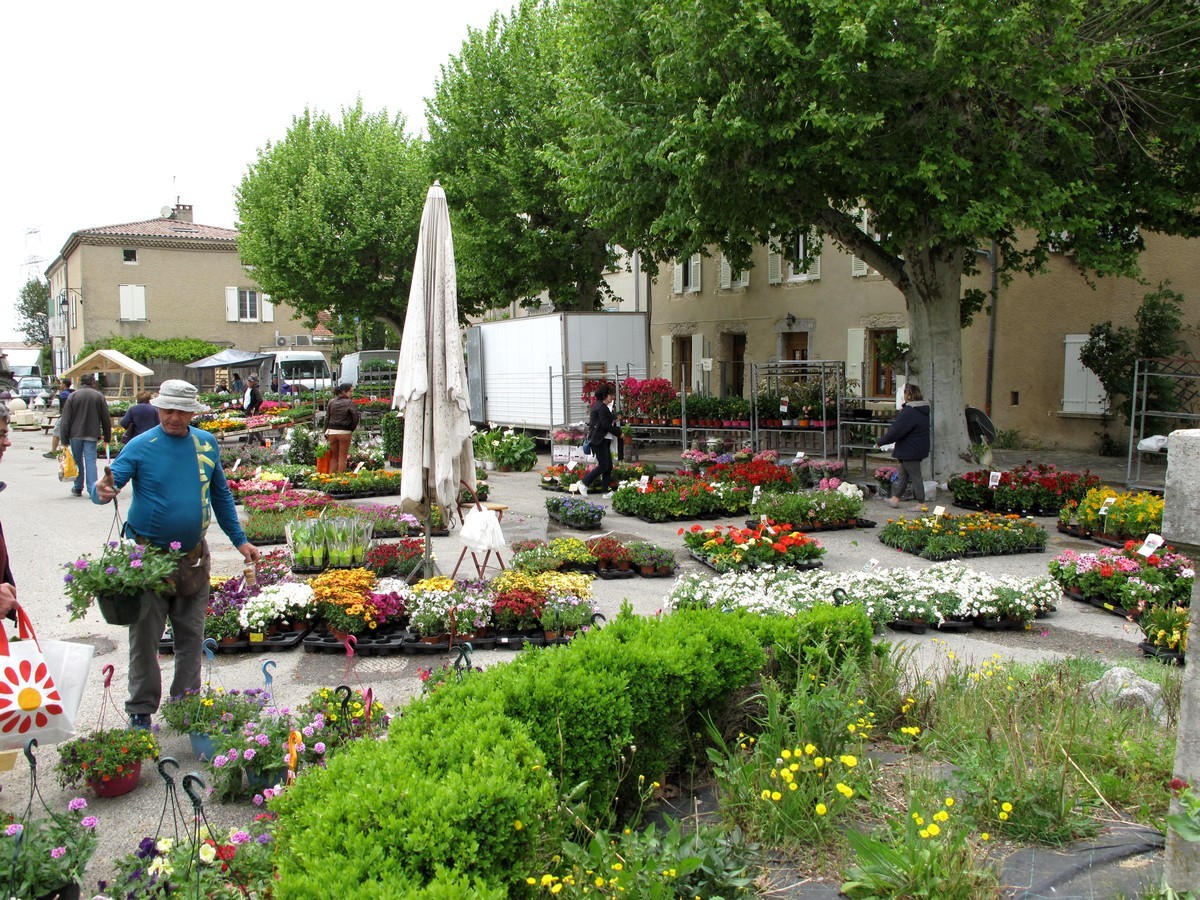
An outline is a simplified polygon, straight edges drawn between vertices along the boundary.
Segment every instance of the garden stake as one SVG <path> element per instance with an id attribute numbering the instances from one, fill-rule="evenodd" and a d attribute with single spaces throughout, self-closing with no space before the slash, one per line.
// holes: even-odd
<path id="1" fill-rule="evenodd" d="M 264 676 L 265 690 L 268 696 L 271 705 L 274 705 L 274 701 L 272 689 L 273 681 L 273 676 L 269 670 L 277 667 L 274 660 L 266 660 L 262 665 L 261 670 Z"/>
<path id="2" fill-rule="evenodd" d="M 468 642 L 457 646 L 458 654 L 453 663 L 453 667 L 457 678 L 460 683 L 463 679 L 465 671 L 469 671 L 472 667 L 471 662 L 471 644 Z"/>
<path id="3" fill-rule="evenodd" d="M 66 824 L 66 820 L 61 816 L 50 809 L 40 791 L 37 778 L 37 760 L 34 751 L 38 746 L 37 738 L 30 738 L 26 742 L 23 752 L 30 768 L 30 780 L 29 795 L 22 818 L 27 821 L 31 818 L 33 797 L 36 795 L 49 816 L 61 824 Z M 17 868 L 16 863 L 23 848 L 24 832 L 16 835 L 14 839 L 12 876 L 8 885 L 8 892 L 12 897 Z"/>
<path id="4" fill-rule="evenodd" d="M 166 770 L 167 765 L 179 770 L 179 763 L 174 757 L 162 757 L 157 764 L 157 769 L 166 786 L 166 795 L 163 808 L 156 831 L 156 837 L 161 836 L 162 828 L 169 807 L 172 815 L 174 836 L 177 843 L 179 841 L 180 823 L 183 819 L 183 811 L 178 795 L 173 773 Z"/>

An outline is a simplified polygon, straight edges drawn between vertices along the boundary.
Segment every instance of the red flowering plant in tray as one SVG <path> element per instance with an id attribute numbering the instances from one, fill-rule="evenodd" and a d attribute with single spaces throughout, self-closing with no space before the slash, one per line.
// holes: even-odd
<path id="1" fill-rule="evenodd" d="M 515 588 L 498 593 L 493 606 L 492 617 L 494 627 L 500 631 L 527 630 L 535 628 L 540 619 L 545 597 L 539 592 L 525 589 Z"/>
<path id="2" fill-rule="evenodd" d="M 273 493 L 246 496 L 242 503 L 249 510 L 264 512 L 276 512 L 297 510 L 324 509 L 336 503 L 328 494 L 316 491 L 301 490 L 286 490 Z"/>
<path id="3" fill-rule="evenodd" d="M 817 564 L 826 551 L 819 541 L 792 529 L 790 522 L 771 525 L 762 524 L 752 529 L 716 526 L 709 529 L 695 523 L 688 529 L 679 529 L 685 544 L 697 557 L 719 571 L 742 570 L 763 565 L 807 567 Z"/>

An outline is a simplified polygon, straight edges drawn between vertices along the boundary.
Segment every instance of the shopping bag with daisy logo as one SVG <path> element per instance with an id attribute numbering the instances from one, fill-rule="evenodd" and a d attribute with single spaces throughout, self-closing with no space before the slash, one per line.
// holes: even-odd
<path id="1" fill-rule="evenodd" d="M 10 640 L 4 629 L 0 627 L 0 750 L 21 748 L 34 736 L 42 743 L 59 742 L 75 735 L 74 724 L 94 651 L 92 645 L 50 640 L 39 641 L 25 611 L 17 606 L 18 640 Z"/>

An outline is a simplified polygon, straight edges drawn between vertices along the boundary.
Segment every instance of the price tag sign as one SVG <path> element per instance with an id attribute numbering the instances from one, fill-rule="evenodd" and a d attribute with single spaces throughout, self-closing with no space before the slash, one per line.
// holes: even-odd
<path id="1" fill-rule="evenodd" d="M 1098 516 L 1107 516 L 1108 510 L 1114 504 L 1116 497 L 1108 497 L 1103 501 L 1101 506 L 1098 511 Z"/>
<path id="2" fill-rule="evenodd" d="M 934 509 L 934 513 L 935 517 L 941 517 L 945 512 L 945 508 L 942 506 L 936 506 Z"/>
<path id="3" fill-rule="evenodd" d="M 570 460 L 566 465 L 567 471 L 572 471 L 576 466 L 578 462 L 577 460 Z"/>
<path id="4" fill-rule="evenodd" d="M 868 574 L 874 572 L 878 566 L 878 559 L 872 558 L 862 567 L 861 571 Z"/>
<path id="5" fill-rule="evenodd" d="M 788 411 L 789 407 L 789 397 L 783 396 L 780 401 L 780 412 L 786 415 Z"/>
<path id="6" fill-rule="evenodd" d="M 255 471 L 255 478 L 257 478 L 261 476 L 262 470 L 262 466 L 258 466 Z"/>
<path id="7" fill-rule="evenodd" d="M 650 475 L 642 475 L 639 479 L 639 485 L 644 489 L 648 486 L 650 479 Z"/>
<path id="8" fill-rule="evenodd" d="M 769 523 L 768 517 L 763 513 L 760 517 L 760 527 L 764 530 L 766 534 L 775 535 L 776 531 Z"/>
<path id="9" fill-rule="evenodd" d="M 231 473 L 236 473 L 241 463 L 241 459 L 239 458 L 234 461 L 234 462 L 231 468 Z"/>
<path id="10" fill-rule="evenodd" d="M 359 474 L 364 467 L 366 462 L 360 462 L 355 468 L 351 474 Z"/>
<path id="11" fill-rule="evenodd" d="M 794 463 L 799 463 L 803 461 L 805 457 L 805 453 L 802 451 L 797 451 L 794 458 Z"/>
<path id="12" fill-rule="evenodd" d="M 992 471 L 989 476 L 988 486 L 993 489 L 999 486 L 1001 477 L 1001 473 L 997 471 Z"/>
<path id="13" fill-rule="evenodd" d="M 1153 533 L 1148 534 L 1143 544 L 1137 551 L 1138 554 L 1148 557 L 1164 544 L 1164 539 L 1159 535 Z"/>
<path id="14" fill-rule="evenodd" d="M 375 402 L 378 400 L 378 396 L 375 394 L 370 394 L 369 397 L 370 401 Z"/>
<path id="15" fill-rule="evenodd" d="M 755 485 L 752 492 L 752 503 L 757 503 L 762 495 L 761 486 Z"/>

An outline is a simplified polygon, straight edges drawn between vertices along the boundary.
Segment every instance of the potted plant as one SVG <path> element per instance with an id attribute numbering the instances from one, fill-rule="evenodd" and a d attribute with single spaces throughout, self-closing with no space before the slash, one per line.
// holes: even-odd
<path id="1" fill-rule="evenodd" d="M 427 643 L 439 643 L 447 639 L 450 631 L 449 613 L 457 599 L 457 594 L 454 590 L 434 589 L 421 590 L 414 588 L 411 598 L 411 606 L 409 614 L 410 627 L 420 635 L 421 640 Z"/>
<path id="2" fill-rule="evenodd" d="M 1147 606 L 1138 620 L 1138 626 L 1143 631 L 1144 640 L 1140 646 L 1145 655 L 1155 657 L 1161 660 L 1183 663 L 1187 647 L 1188 631 L 1190 620 L 1190 609 L 1184 606 L 1151 604 Z"/>
<path id="3" fill-rule="evenodd" d="M 173 541 L 168 550 L 162 550 L 152 545 L 143 545 L 130 540 L 109 541 L 96 559 L 85 553 L 72 563 L 65 564 L 64 589 L 69 598 L 70 618 L 75 620 L 83 617 L 95 599 L 98 603 L 105 620 L 113 625 L 129 625 L 138 622 L 148 608 L 152 596 L 166 590 L 182 556 L 180 543 Z"/>
<path id="4" fill-rule="evenodd" d="M 540 620 L 544 629 L 546 641 L 555 640 L 560 637 L 570 637 L 579 629 L 589 623 L 595 610 L 590 601 L 573 594 L 551 591 L 541 609 Z"/>
<path id="5" fill-rule="evenodd" d="M 228 644 L 236 643 L 242 639 L 243 629 L 240 619 L 240 608 L 227 608 L 221 611 L 214 611 L 210 608 L 204 623 L 204 631 L 205 637 L 210 637 L 221 643 Z"/>
<path id="6" fill-rule="evenodd" d="M 178 733 L 188 735 L 194 753 L 201 761 L 212 760 L 218 745 L 226 743 L 229 736 L 237 734 L 245 723 L 257 718 L 268 699 L 267 693 L 259 689 L 227 691 L 206 683 L 201 689 L 170 698 L 162 704 L 161 712 L 170 727 Z"/>
<path id="7" fill-rule="evenodd" d="M 310 583 L 314 593 L 314 601 L 317 612 L 331 632 L 340 639 L 350 634 L 359 634 L 376 628 L 380 624 L 375 607 L 367 602 L 370 591 L 375 587 L 376 581 L 374 574 L 363 568 L 329 570 L 313 578 Z"/>
<path id="8" fill-rule="evenodd" d="M 631 541 L 626 545 L 633 567 L 639 569 L 642 575 L 654 575 L 660 556 L 658 547 L 650 542 L 642 541 Z"/>
<path id="9" fill-rule="evenodd" d="M 596 565 L 596 558 L 587 544 L 582 539 L 571 537 L 554 538 L 550 543 L 548 549 L 560 558 L 565 568 L 583 571 L 592 571 Z"/>
<path id="10" fill-rule="evenodd" d="M 63 787 L 73 787 L 86 782 L 98 796 L 113 797 L 128 793 L 137 787 L 143 760 L 157 758 L 161 750 L 152 732 L 136 729 L 117 728 L 92 732 L 58 745 L 59 759 L 57 766 L 58 780 Z"/>
<path id="11" fill-rule="evenodd" d="M 608 569 L 614 567 L 614 560 L 624 549 L 620 541 L 610 536 L 591 538 L 586 543 L 589 552 L 596 561 L 599 569 Z"/>
<path id="12" fill-rule="evenodd" d="M 296 711 L 301 720 L 314 721 L 319 715 L 324 722 L 325 751 L 327 755 L 337 748 L 357 739 L 366 737 L 379 738 L 385 734 L 391 719 L 381 702 L 371 699 L 369 712 L 366 698 L 361 690 L 343 686 L 335 689 L 324 687 L 314 691 Z"/>
<path id="13" fill-rule="evenodd" d="M 283 786 L 290 766 L 298 772 L 303 765 L 323 761 L 326 750 L 324 718 L 319 715 L 309 720 L 293 714 L 288 708 L 264 707 L 257 718 L 248 722 L 223 745 L 219 745 L 217 754 L 209 762 L 214 788 L 220 798 L 232 798 L 244 794 L 243 776 L 252 793 Z"/>
<path id="14" fill-rule="evenodd" d="M 68 801 L 66 813 L 49 812 L 46 817 L 32 818 L 27 815 L 17 818 L 5 814 L 0 817 L 0 881 L 8 895 L 16 897 L 79 897 L 78 884 L 97 844 L 96 816 L 89 814 L 85 798 L 78 797 Z"/>

